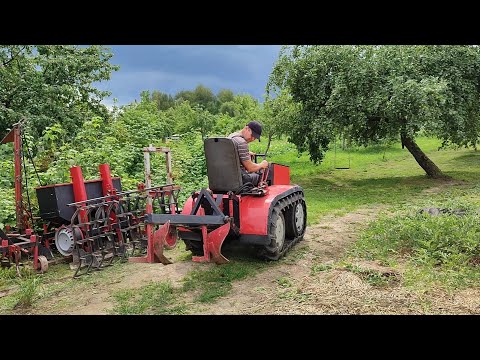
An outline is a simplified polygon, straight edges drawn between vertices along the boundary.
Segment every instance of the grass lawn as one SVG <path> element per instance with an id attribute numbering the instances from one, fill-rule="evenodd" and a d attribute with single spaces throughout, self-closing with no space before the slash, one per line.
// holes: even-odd
<path id="1" fill-rule="evenodd" d="M 268 160 L 290 166 L 292 183 L 296 183 L 304 188 L 307 200 L 309 224 L 316 224 L 322 216 L 328 214 L 341 214 L 362 206 L 374 204 L 400 205 L 415 197 L 424 189 L 434 186 L 441 181 L 428 178 L 411 154 L 399 144 L 394 144 L 388 147 L 380 146 L 353 148 L 341 150 L 339 144 L 336 151 L 327 152 L 325 159 L 319 166 L 310 162 L 308 154 L 298 156 L 294 146 L 283 141 L 277 140 L 272 143 Z M 474 186 L 480 178 L 480 152 L 464 149 L 455 150 L 449 149 L 438 151 L 441 141 L 430 138 L 418 138 L 418 145 L 440 168 L 447 176 Z M 254 149 L 259 152 L 265 151 L 256 144 Z M 334 167 L 349 167 L 349 169 L 338 169 Z"/>

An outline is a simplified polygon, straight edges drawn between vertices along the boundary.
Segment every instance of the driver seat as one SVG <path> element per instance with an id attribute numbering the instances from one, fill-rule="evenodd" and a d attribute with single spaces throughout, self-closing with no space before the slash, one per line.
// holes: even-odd
<path id="1" fill-rule="evenodd" d="M 232 139 L 224 137 L 216 137 L 205 139 L 204 144 L 204 148 L 206 160 L 209 189 L 216 193 L 226 193 L 230 191 L 236 192 L 243 185 L 240 167 L 240 161 L 235 143 Z"/>

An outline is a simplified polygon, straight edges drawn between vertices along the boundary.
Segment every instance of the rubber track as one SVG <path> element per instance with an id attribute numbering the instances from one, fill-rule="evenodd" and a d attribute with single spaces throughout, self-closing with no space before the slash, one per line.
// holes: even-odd
<path id="1" fill-rule="evenodd" d="M 273 211 L 281 212 L 285 213 L 286 210 L 302 200 L 306 200 L 305 199 L 303 192 L 299 191 L 289 195 L 283 198 L 278 200 L 274 207 Z M 297 243 L 303 239 L 306 227 L 306 225 L 303 233 L 293 239 L 285 239 L 284 247 L 281 252 L 277 255 L 273 256 L 264 248 L 262 254 L 264 258 L 275 261 L 280 259 L 282 257 Z M 270 222 L 268 230 L 273 225 Z M 306 212 L 304 216 L 307 216 Z M 271 222 L 271 216 L 269 220 Z"/>

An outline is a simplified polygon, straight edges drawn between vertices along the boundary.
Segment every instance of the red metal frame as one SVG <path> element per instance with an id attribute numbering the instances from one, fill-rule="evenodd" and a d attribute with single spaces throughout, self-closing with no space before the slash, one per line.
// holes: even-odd
<path id="1" fill-rule="evenodd" d="M 12 130 L 2 139 L 1 144 L 13 142 L 14 146 L 14 172 L 16 215 L 16 225 L 18 233 L 14 234 L 10 233 L 5 234 L 9 237 L 11 244 L 9 244 L 9 240 L 2 240 L 1 248 L 8 248 L 8 255 L 10 259 L 14 258 L 17 265 L 20 258 L 21 252 L 28 253 L 33 252 L 34 268 L 36 271 L 38 267 L 38 240 L 36 235 L 32 234 L 31 226 L 27 212 L 23 203 L 22 163 L 22 148 L 21 123 L 13 124 Z M 21 232 L 30 238 L 28 242 L 22 241 L 15 243 L 13 239 L 16 239 L 21 236 Z M 5 230 L 10 231 L 10 227 L 8 225 Z M 29 248 L 25 250 L 24 246 Z M 33 245 L 28 243 L 34 243 Z"/>
<path id="2" fill-rule="evenodd" d="M 74 197 L 75 202 L 80 202 L 88 200 L 85 185 L 85 181 L 83 177 L 82 171 L 80 166 L 74 166 L 70 168 L 71 179 L 73 187 Z M 88 222 L 87 213 L 87 209 L 80 209 L 80 220 L 84 223 Z"/>
<path id="3" fill-rule="evenodd" d="M 171 261 L 163 254 L 163 250 L 165 245 L 167 236 L 169 236 L 170 232 L 170 222 L 167 222 L 154 232 L 154 225 L 149 223 L 145 225 L 147 236 L 147 255 L 140 257 L 129 257 L 128 260 L 129 262 L 140 263 L 158 263 L 160 262 L 165 265 L 171 264 Z M 151 203 L 147 203 L 146 210 L 147 215 L 153 212 Z"/>
<path id="4" fill-rule="evenodd" d="M 272 168 L 272 185 L 289 185 L 290 183 L 290 168 L 287 166 L 273 163 L 271 164 Z"/>
<path id="5" fill-rule="evenodd" d="M 20 124 L 18 123 L 13 125 L 12 129 L 0 142 L 2 144 L 13 142 L 14 150 L 14 175 L 15 193 L 16 215 L 16 228 L 20 231 L 24 230 L 30 227 L 23 202 L 22 165 L 22 141 Z"/>
<path id="6" fill-rule="evenodd" d="M 207 226 L 201 226 L 203 240 L 203 244 L 204 256 L 192 256 L 192 261 L 197 262 L 209 262 L 212 260 L 217 264 L 223 264 L 230 262 L 221 253 L 221 248 L 224 241 L 230 230 L 231 226 L 230 222 L 225 224 L 207 234 Z"/>
<path id="7" fill-rule="evenodd" d="M 268 220 L 270 205 L 275 198 L 294 187 L 294 185 L 274 185 L 268 187 L 268 191 L 265 196 L 255 196 L 247 195 L 239 196 L 240 233 L 242 235 L 268 235 Z M 183 207 L 182 214 L 189 215 L 192 209 L 193 201 L 192 197 L 189 197 Z M 230 216 L 233 216 L 233 201 L 229 199 L 229 212 Z M 228 194 L 218 195 L 216 196 L 223 196 L 224 199 L 228 199 Z"/>
<path id="8" fill-rule="evenodd" d="M 22 163 L 21 146 L 22 148 L 20 129 L 18 124 L 13 129 L 14 154 L 14 158 L 15 180 L 15 190 L 16 212 L 16 216 L 17 228 L 20 230 L 24 230 L 26 227 L 22 220 L 23 216 L 23 206 L 22 183 Z"/>
<path id="9" fill-rule="evenodd" d="M 115 190 L 113 183 L 109 164 L 100 164 L 99 167 L 100 176 L 102 181 L 102 184 L 103 196 L 111 195 L 114 194 Z"/>

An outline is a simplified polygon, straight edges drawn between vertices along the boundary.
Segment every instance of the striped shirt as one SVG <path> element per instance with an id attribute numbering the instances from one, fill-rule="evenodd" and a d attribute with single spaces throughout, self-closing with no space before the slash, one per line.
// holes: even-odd
<path id="1" fill-rule="evenodd" d="M 237 132 L 238 133 L 233 133 L 228 136 L 228 138 L 232 139 L 236 145 L 236 146 L 241 164 L 241 168 L 243 169 L 244 168 L 242 164 L 242 162 L 247 160 L 251 160 L 251 158 L 249 154 L 249 151 L 248 144 L 244 138 L 241 134 Z"/>

